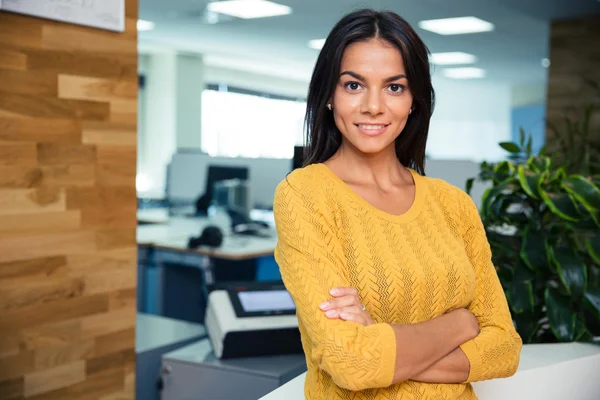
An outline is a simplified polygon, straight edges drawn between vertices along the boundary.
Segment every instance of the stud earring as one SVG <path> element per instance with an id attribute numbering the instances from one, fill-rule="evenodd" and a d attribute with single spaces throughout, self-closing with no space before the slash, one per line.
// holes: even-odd
<path id="1" fill-rule="evenodd" d="M 332 108 L 332 105 L 333 104 L 329 103 L 328 102 L 327 107 L 331 112 Z"/>
<path id="2" fill-rule="evenodd" d="M 411 114 L 413 110 L 413 108 L 410 108 L 409 110 L 409 114 Z"/>

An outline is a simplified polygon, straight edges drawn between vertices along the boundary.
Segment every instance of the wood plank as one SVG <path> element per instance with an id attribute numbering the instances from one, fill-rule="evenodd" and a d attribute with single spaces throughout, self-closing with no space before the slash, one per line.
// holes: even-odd
<path id="1" fill-rule="evenodd" d="M 39 118 L 12 118 L 0 117 L 0 141 L 46 142 L 81 143 L 81 122 L 77 120 L 69 119 Z"/>
<path id="2" fill-rule="evenodd" d="M 80 330 L 79 337 L 82 339 L 92 339 L 123 331 L 128 329 L 135 328 L 136 318 L 136 307 L 128 307 L 105 313 L 93 315 L 80 319 Z"/>
<path id="3" fill-rule="evenodd" d="M 114 250 L 106 251 L 97 251 L 93 253 L 86 253 L 71 255 L 67 256 L 67 263 L 70 271 L 76 274 L 83 274 L 94 271 L 109 270 L 136 270 L 131 266 L 137 264 L 137 246 L 133 245 Z"/>
<path id="4" fill-rule="evenodd" d="M 24 53 L 14 50 L 7 48 L 0 48 L 0 69 L 5 69 L 19 71 L 23 71 L 26 69 L 27 61 L 27 57 Z"/>
<path id="5" fill-rule="evenodd" d="M 131 125 L 108 122 L 86 121 L 83 123 L 82 136 L 82 142 L 86 144 L 132 147 L 137 145 L 137 134 L 136 125 Z"/>
<path id="6" fill-rule="evenodd" d="M 84 293 L 88 295 L 113 292 L 117 290 L 127 289 L 136 287 L 137 279 L 137 270 L 132 268 L 131 268 L 117 270 L 113 269 L 93 272 L 88 272 L 83 280 L 85 289 Z"/>
<path id="7" fill-rule="evenodd" d="M 109 310 L 116 310 L 120 309 L 127 308 L 137 309 L 137 293 L 136 289 L 126 289 L 114 292 L 109 294 Z"/>
<path id="8" fill-rule="evenodd" d="M 105 370 L 110 369 L 114 369 L 125 364 L 130 363 L 135 361 L 135 351 L 132 349 L 126 349 L 126 350 L 114 353 L 110 353 L 106 355 L 98 357 L 91 358 L 87 360 L 86 373 L 91 375 L 96 374 Z"/>
<path id="9" fill-rule="evenodd" d="M 75 26 L 60 26 L 44 25 L 42 28 L 42 48 L 48 50 L 68 50 L 83 53 L 110 54 L 132 55 L 137 53 L 137 48 L 131 45 L 131 40 L 122 38 L 120 34 L 110 34 L 110 32 L 99 32 L 85 28 L 79 29 Z"/>
<path id="10" fill-rule="evenodd" d="M 83 341 L 71 342 L 65 345 L 50 347 L 39 349 L 34 352 L 34 368 L 37 370 L 47 369 L 57 367 L 66 364 L 81 360 L 85 360 L 92 356 L 94 352 L 94 340 L 81 340 Z"/>
<path id="11" fill-rule="evenodd" d="M 0 87 L 0 93 L 17 93 L 27 95 L 35 95 L 56 97 L 58 91 L 58 84 L 57 75 L 43 71 L 29 72 L 31 71 L 15 71 L 0 68 L 0 81 L 2 84 Z"/>
<path id="12" fill-rule="evenodd" d="M 132 82 L 130 79 L 126 80 L 120 80 L 96 78 L 90 77 L 62 74 L 58 76 L 58 97 L 62 99 L 109 101 L 113 100 L 126 99 L 137 100 L 138 87 L 137 82 Z"/>
<path id="13" fill-rule="evenodd" d="M 23 377 L 2 381 L 0 381 L 0 400 L 9 400 L 22 399 L 24 395 L 24 380 Z"/>
<path id="14" fill-rule="evenodd" d="M 95 146 L 56 143 L 37 143 L 37 159 L 40 165 L 61 165 L 94 164 L 96 161 L 96 150 Z"/>
<path id="15" fill-rule="evenodd" d="M 85 284 L 83 278 L 77 278 L 69 277 L 67 278 L 43 279 L 35 281 L 27 278 L 4 280 L 0 283 L 0 312 L 25 306 L 39 305 L 54 300 L 71 298 L 80 296 L 84 293 Z"/>
<path id="16" fill-rule="evenodd" d="M 50 392 L 40 395 L 28 398 L 27 400 L 56 400 L 60 399 L 79 400 L 89 400 L 92 393 L 94 397 L 108 395 L 123 389 L 124 373 L 123 368 L 114 368 L 102 371 L 96 374 L 88 375 L 86 380 L 63 389 Z"/>
<path id="17" fill-rule="evenodd" d="M 67 203 L 66 194 L 64 190 L 46 188 L 28 189 L 4 189 L 0 188 L 0 215 L 29 214 L 33 213 L 36 214 L 48 212 L 66 211 L 67 207 Z"/>
<path id="18" fill-rule="evenodd" d="M 8 112 L 26 117 L 57 118 L 61 119 L 68 118 L 73 118 L 93 120 L 107 120 L 110 112 L 110 103 L 79 100 L 64 100 L 55 98 L 39 96 L 26 95 L 15 93 L 3 93 L 0 97 L 0 109 Z"/>
<path id="19" fill-rule="evenodd" d="M 76 188 L 89 188 L 94 186 L 96 182 L 96 165 L 92 164 L 83 164 L 79 165 L 62 165 L 44 166 L 39 169 L 42 171 L 42 180 L 41 184 L 47 187 Z M 75 155 L 75 157 L 83 157 L 83 155 Z"/>
<path id="20" fill-rule="evenodd" d="M 20 345 L 26 350 L 32 350 L 43 349 L 51 347 L 56 347 L 67 346 L 68 344 L 80 341 L 81 321 L 80 317 L 72 319 L 44 324 L 21 330 L 19 334 Z"/>
<path id="21" fill-rule="evenodd" d="M 130 248 L 136 244 L 136 228 L 129 228 L 127 229 L 99 230 L 96 233 L 96 245 L 98 250 L 108 250 Z"/>
<path id="22" fill-rule="evenodd" d="M 61 276 L 65 276 L 67 268 L 67 257 L 63 255 L 59 256 L 49 257 L 12 262 L 0 263 L 0 280 L 21 277 L 40 278 L 60 275 Z"/>
<path id="23" fill-rule="evenodd" d="M 73 188 L 67 189 L 67 209 L 78 209 L 82 210 L 82 227 L 89 228 L 117 229 L 122 228 L 137 227 L 137 216 L 132 211 L 137 209 L 137 203 L 135 191 L 131 185 L 124 187 L 96 187 L 88 189 L 80 188 Z M 106 246 L 98 249 L 108 249 Z"/>
<path id="24" fill-rule="evenodd" d="M 118 55 L 112 54 L 108 55 L 73 52 L 72 51 L 54 50 L 50 52 L 41 50 L 29 49 L 24 49 L 23 52 L 27 58 L 27 69 L 31 71 L 36 71 L 40 70 L 65 74 L 104 78 L 116 78 L 121 79 L 126 78 L 137 81 L 138 74 L 137 67 L 137 55 Z"/>
<path id="25" fill-rule="evenodd" d="M 16 309 L 3 312 L 3 317 L 0 321 L 0 329 L 11 331 L 26 329 L 46 324 L 53 322 L 57 322 L 105 312 L 108 310 L 108 299 L 107 295 L 97 295 L 93 296 L 85 296 L 62 300 L 58 300 L 35 306 L 27 306 Z"/>
<path id="26" fill-rule="evenodd" d="M 96 179 L 99 184 L 105 187 L 112 186 L 130 186 L 135 185 L 137 168 L 136 169 L 137 153 L 135 146 L 126 147 L 112 146 L 97 146 L 98 165 Z"/>
<path id="27" fill-rule="evenodd" d="M 101 356 L 134 348 L 135 344 L 135 328 L 130 328 L 121 331 L 98 337 L 96 339 L 95 356 Z"/>
<path id="28" fill-rule="evenodd" d="M 83 253 L 93 251 L 97 245 L 97 234 L 92 231 L 77 231 L 75 232 L 67 232 L 39 235 L 30 235 L 25 238 L 21 236 L 10 237 L 0 237 L 0 262 L 5 262 L 34 259 L 44 257 Z M 35 246 L 30 245 L 35 242 Z"/>
<path id="29" fill-rule="evenodd" d="M 42 26 L 34 18 L 22 15 L 0 12 L 0 47 L 9 46 L 20 48 L 40 48 L 42 44 Z"/>
<path id="30" fill-rule="evenodd" d="M 20 343 L 20 338 L 17 333 L 13 332 L 4 331 L 2 334 L 2 340 L 0 340 L 0 359 L 18 355 L 21 350 Z"/>
<path id="31" fill-rule="evenodd" d="M 0 167 L 5 166 L 20 166 L 35 167 L 37 164 L 37 152 L 35 144 L 25 143 L 0 143 Z"/>
<path id="32" fill-rule="evenodd" d="M 65 232 L 79 230 L 81 223 L 81 212 L 78 210 L 70 210 L 62 212 L 53 212 L 38 214 L 22 214 L 6 215 L 2 216 L 2 223 L 0 226 L 0 235 L 15 233 L 21 234 L 26 233 L 36 234 Z"/>
<path id="33" fill-rule="evenodd" d="M 25 375 L 24 386 L 25 397 L 29 397 L 62 388 L 81 382 L 85 381 L 85 361 L 81 360 L 75 362 L 63 365 L 53 368 Z"/>
<path id="34" fill-rule="evenodd" d="M 0 381 L 16 379 L 34 370 L 34 353 L 29 351 L 25 351 L 13 356 L 0 358 Z"/>
<path id="35" fill-rule="evenodd" d="M 0 166 L 0 188 L 11 189 L 18 189 L 31 188 L 39 186 L 42 180 L 42 169 L 35 167 L 25 168 L 22 166 Z"/>

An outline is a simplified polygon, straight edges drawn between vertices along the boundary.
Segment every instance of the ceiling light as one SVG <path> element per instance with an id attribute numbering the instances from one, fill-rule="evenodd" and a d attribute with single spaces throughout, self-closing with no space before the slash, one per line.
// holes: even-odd
<path id="1" fill-rule="evenodd" d="M 474 63 L 478 60 L 474 55 L 462 52 L 444 52 L 442 53 L 434 53 L 430 55 L 430 60 L 433 64 L 442 65 L 470 64 Z"/>
<path id="2" fill-rule="evenodd" d="M 155 25 L 154 23 L 149 21 L 143 20 L 138 20 L 137 23 L 137 30 L 140 31 L 148 31 L 154 29 Z"/>
<path id="3" fill-rule="evenodd" d="M 308 44 L 309 47 L 317 50 L 321 50 L 324 45 L 326 39 L 318 39 L 314 40 L 310 40 Z"/>
<path id="4" fill-rule="evenodd" d="M 469 16 L 471 17 L 464 17 L 429 20 L 420 21 L 418 24 L 420 28 L 429 31 L 443 35 L 448 35 L 463 34 L 483 32 L 491 31 L 495 28 L 493 24 L 475 17 Z"/>
<path id="5" fill-rule="evenodd" d="M 289 7 L 265 0 L 227 0 L 208 3 L 207 7 L 209 11 L 229 15 L 240 18 L 247 19 L 269 17 L 285 15 L 292 13 L 292 9 Z"/>
<path id="6" fill-rule="evenodd" d="M 469 67 L 463 68 L 448 68 L 443 70 L 443 75 L 448 78 L 455 79 L 464 79 L 483 78 L 486 74 L 485 70 L 479 68 Z"/>

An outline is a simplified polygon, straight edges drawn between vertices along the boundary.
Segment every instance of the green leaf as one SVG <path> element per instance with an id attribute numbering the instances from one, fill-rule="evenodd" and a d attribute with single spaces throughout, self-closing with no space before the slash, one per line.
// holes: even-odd
<path id="1" fill-rule="evenodd" d="M 532 153 L 532 136 L 529 136 L 529 138 L 526 145 L 526 152 L 527 156 L 530 156 Z"/>
<path id="2" fill-rule="evenodd" d="M 600 288 L 589 288 L 584 295 L 585 304 L 595 315 L 600 320 Z"/>
<path id="3" fill-rule="evenodd" d="M 494 177 L 495 182 L 502 182 L 513 176 L 515 169 L 512 163 L 506 161 L 502 161 L 495 167 L 494 172 L 495 176 Z"/>
<path id="4" fill-rule="evenodd" d="M 591 182 L 580 175 L 572 175 L 562 181 L 561 186 L 570 193 L 590 211 L 596 211 L 600 210 L 600 189 Z"/>
<path id="5" fill-rule="evenodd" d="M 555 214 L 566 220 L 571 221 L 577 221 L 580 215 L 572 198 L 566 193 L 557 193 L 547 192 L 542 190 L 540 192 L 540 196 L 544 201 L 551 211 Z"/>
<path id="6" fill-rule="evenodd" d="M 520 256 L 524 263 L 533 271 L 543 270 L 548 264 L 547 243 L 542 232 L 537 231 L 533 231 L 528 228 L 524 232 Z"/>
<path id="7" fill-rule="evenodd" d="M 521 148 L 516 144 L 512 142 L 502 142 L 498 144 L 505 150 L 511 153 L 521 153 Z"/>
<path id="8" fill-rule="evenodd" d="M 532 283 L 530 282 L 513 282 L 509 287 L 506 295 L 509 302 L 512 308 L 515 313 L 522 313 L 528 311 L 533 311 L 534 307 L 534 299 Z"/>
<path id="9" fill-rule="evenodd" d="M 527 265 L 521 260 L 518 260 L 516 264 L 513 269 L 513 282 L 529 282 L 533 281 L 536 276 L 535 272 L 529 269 Z"/>
<path id="10" fill-rule="evenodd" d="M 525 132 L 522 126 L 521 128 L 520 126 L 519 131 L 519 135 L 520 139 L 519 142 L 521 147 L 524 147 L 525 143 Z"/>
<path id="11" fill-rule="evenodd" d="M 472 190 L 475 178 L 469 178 L 466 182 L 466 193 L 470 195 Z"/>
<path id="12" fill-rule="evenodd" d="M 574 341 L 578 341 L 587 333 L 587 329 L 585 324 L 581 319 L 577 318 L 576 317 L 574 331 L 575 329 L 574 337 Z"/>
<path id="13" fill-rule="evenodd" d="M 482 214 L 491 218 L 497 218 L 493 212 L 492 207 L 498 196 L 502 195 L 504 191 L 512 192 L 518 188 L 513 179 L 511 179 L 489 188 L 484 192 L 482 200 Z"/>
<path id="14" fill-rule="evenodd" d="M 532 343 L 536 333 L 539 329 L 539 324 L 534 316 L 530 313 L 525 313 L 521 314 L 513 314 L 513 318 L 515 323 L 515 327 L 517 331 L 521 337 L 524 343 Z"/>
<path id="15" fill-rule="evenodd" d="M 571 311 L 569 299 L 561 295 L 556 289 L 550 288 L 546 288 L 545 293 L 545 299 L 548 319 L 552 332 L 558 340 L 565 342 L 573 341 L 575 334 L 575 326 L 576 314 Z"/>
<path id="16" fill-rule="evenodd" d="M 588 252 L 588 253 L 596 263 L 600 265 L 600 236 L 592 236 L 594 237 L 589 237 L 585 239 L 586 243 L 586 248 Z"/>
<path id="17" fill-rule="evenodd" d="M 558 249 L 555 249 L 552 256 L 561 280 L 570 294 L 574 297 L 577 298 L 583 294 L 586 288 L 587 282 L 587 270 L 586 266 L 574 253 L 572 249 L 562 248 Z"/>
<path id="18" fill-rule="evenodd" d="M 539 173 L 537 174 L 531 171 L 525 169 L 524 165 L 518 165 L 518 173 L 519 179 L 521 186 L 526 193 L 531 197 L 538 199 L 540 198 L 541 186 L 542 181 L 546 178 L 546 173 Z"/>
<path id="19" fill-rule="evenodd" d="M 565 170 L 563 166 L 551 172 L 547 179 L 548 183 L 557 182 L 561 182 L 565 179 L 567 175 Z"/>
<path id="20" fill-rule="evenodd" d="M 526 164 L 528 168 L 535 172 L 544 172 L 549 171 L 551 166 L 552 162 L 550 158 L 546 156 L 537 156 L 535 157 L 530 157 Z"/>

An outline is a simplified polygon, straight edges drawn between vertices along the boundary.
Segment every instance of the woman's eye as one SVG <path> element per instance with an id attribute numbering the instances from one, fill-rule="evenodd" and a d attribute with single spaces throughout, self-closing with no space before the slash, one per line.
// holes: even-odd
<path id="1" fill-rule="evenodd" d="M 395 93 L 398 93 L 402 91 L 403 89 L 403 87 L 401 85 L 397 84 L 393 84 L 389 86 L 389 90 Z"/>
<path id="2" fill-rule="evenodd" d="M 346 87 L 352 91 L 356 91 L 356 90 L 360 89 L 360 84 L 356 82 L 350 82 L 346 84 Z"/>

